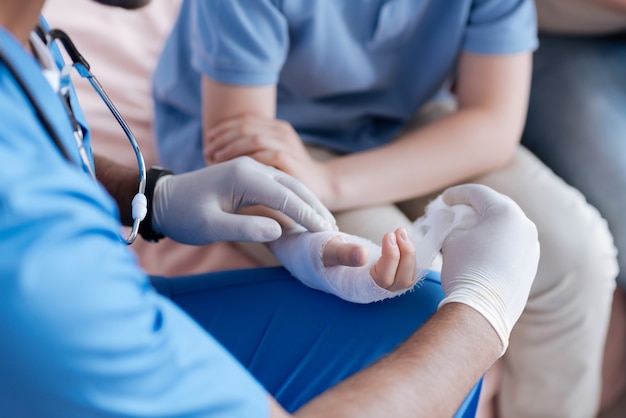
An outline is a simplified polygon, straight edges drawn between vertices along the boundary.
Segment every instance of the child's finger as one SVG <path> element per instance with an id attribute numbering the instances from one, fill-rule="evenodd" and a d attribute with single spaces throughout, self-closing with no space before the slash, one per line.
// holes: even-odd
<path id="1" fill-rule="evenodd" d="M 343 242 L 340 237 L 334 237 L 324 247 L 322 256 L 322 260 L 325 267 L 327 267 L 339 265 L 351 267 L 358 267 L 367 263 L 368 256 L 367 249 L 357 244 Z"/>
<path id="2" fill-rule="evenodd" d="M 388 290 L 393 291 L 397 291 L 411 287 L 415 284 L 416 274 L 416 268 L 415 247 L 409 237 L 405 228 L 400 228 L 395 231 L 396 239 L 400 253 L 400 258 L 396 272 L 394 283 Z"/>
<path id="3" fill-rule="evenodd" d="M 400 252 L 395 233 L 391 232 L 384 235 L 382 242 L 382 255 L 376 264 L 371 268 L 370 273 L 375 282 L 381 287 L 390 290 L 389 288 L 394 285 L 398 263 L 400 259 Z"/>

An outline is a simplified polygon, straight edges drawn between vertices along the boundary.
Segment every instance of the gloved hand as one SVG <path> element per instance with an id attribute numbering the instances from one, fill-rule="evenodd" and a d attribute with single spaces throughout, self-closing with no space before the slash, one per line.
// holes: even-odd
<path id="1" fill-rule="evenodd" d="M 267 217 L 235 214 L 239 209 L 250 206 L 261 205 L 282 212 L 299 224 L 313 232 L 336 230 L 335 220 L 331 214 L 307 188 L 294 178 L 274 168 L 259 163 L 248 157 L 240 157 L 229 161 L 184 174 L 164 176 L 157 182 L 154 192 L 152 204 L 152 225 L 154 230 L 184 244 L 199 245 L 217 241 L 247 241 L 266 242 L 276 240 L 282 233 L 281 225 L 275 220 Z"/>
<path id="2" fill-rule="evenodd" d="M 465 223 L 453 228 L 442 244 L 443 264 L 441 279 L 445 297 L 440 306 L 453 302 L 463 303 L 475 309 L 487 319 L 500 337 L 503 347 L 502 354 L 506 351 L 511 330 L 523 311 L 537 270 L 540 250 L 537 231 L 533 222 L 529 220 L 513 200 L 485 186 L 472 184 L 453 187 L 445 191 L 442 195 L 443 202 L 448 205 L 467 205 L 474 209 L 476 215 L 469 224 Z"/>

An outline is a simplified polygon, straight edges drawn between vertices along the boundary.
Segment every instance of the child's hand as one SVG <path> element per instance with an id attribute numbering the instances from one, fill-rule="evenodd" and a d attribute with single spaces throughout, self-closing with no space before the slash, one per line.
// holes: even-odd
<path id="1" fill-rule="evenodd" d="M 387 234 L 384 238 L 382 248 L 366 239 L 336 231 L 310 232 L 301 227 L 297 226 L 285 231 L 279 239 L 269 243 L 269 247 L 281 262 L 293 275 L 306 285 L 340 297 L 345 300 L 357 303 L 369 303 L 397 296 L 409 290 L 427 271 L 421 267 L 418 272 L 414 245 L 408 238 L 407 230 L 401 229 Z"/>
<path id="2" fill-rule="evenodd" d="M 417 278 L 415 273 L 416 269 L 415 248 L 405 228 L 400 228 L 393 232 L 389 232 L 384 236 L 382 244 L 382 255 L 369 271 L 372 278 L 377 285 L 390 291 L 397 291 L 413 287 Z M 356 243 L 346 243 L 338 236 L 328 241 L 323 250 L 322 259 L 325 267 L 336 266 L 359 267 L 368 263 L 368 249 Z"/>

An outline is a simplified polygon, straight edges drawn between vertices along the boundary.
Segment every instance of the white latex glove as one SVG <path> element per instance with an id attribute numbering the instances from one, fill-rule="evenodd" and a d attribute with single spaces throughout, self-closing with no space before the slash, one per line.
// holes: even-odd
<path id="1" fill-rule="evenodd" d="M 337 229 L 333 216 L 313 194 L 304 185 L 294 178 L 272 167 L 261 164 L 248 157 L 240 157 L 229 161 L 184 174 L 164 176 L 157 182 L 154 192 L 152 204 L 152 224 L 154 230 L 174 240 L 185 244 L 200 245 L 218 241 L 245 241 L 266 242 L 275 240 L 283 233 L 279 222 L 267 217 L 235 214 L 239 209 L 250 206 L 261 205 L 282 212 L 299 224 L 311 231 L 317 232 Z"/>
<path id="2" fill-rule="evenodd" d="M 536 227 L 513 200 L 485 186 L 472 184 L 453 187 L 445 191 L 440 198 L 447 206 L 467 205 L 474 209 L 476 216 L 469 222 L 461 223 L 452 229 L 442 245 L 443 263 L 441 279 L 445 297 L 440 306 L 453 302 L 463 303 L 475 309 L 488 320 L 502 341 L 503 348 L 502 353 L 506 351 L 511 330 L 523 311 L 537 270 L 540 251 Z"/>

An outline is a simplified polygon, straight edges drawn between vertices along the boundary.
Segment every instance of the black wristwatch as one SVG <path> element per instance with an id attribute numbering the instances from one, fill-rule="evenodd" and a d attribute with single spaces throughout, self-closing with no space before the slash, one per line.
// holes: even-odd
<path id="1" fill-rule="evenodd" d="M 146 174 L 146 186 L 144 194 L 145 194 L 147 201 L 147 213 L 139 228 L 139 235 L 145 240 L 151 242 L 157 242 L 159 239 L 164 238 L 164 235 L 154 231 L 152 223 L 152 204 L 155 186 L 159 179 L 164 176 L 173 174 L 173 171 L 157 166 L 152 166 Z"/>

